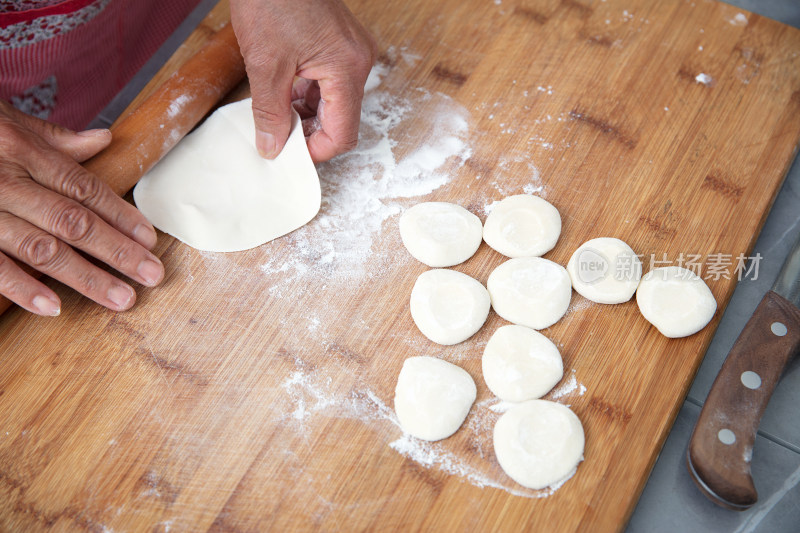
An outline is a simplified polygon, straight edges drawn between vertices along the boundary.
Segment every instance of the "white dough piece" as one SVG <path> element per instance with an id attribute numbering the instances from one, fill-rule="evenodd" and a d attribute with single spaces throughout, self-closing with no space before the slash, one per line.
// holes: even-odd
<path id="1" fill-rule="evenodd" d="M 551 390 L 563 378 L 563 362 L 558 348 L 546 337 L 537 331 L 524 326 L 508 325 L 500 328 L 492 335 L 485 348 L 482 358 L 482 366 L 483 376 L 490 390 L 503 401 L 518 402 L 539 398 Z"/>
<path id="2" fill-rule="evenodd" d="M 557 322 L 566 312 L 570 302 L 572 291 L 570 276 L 562 266 L 543 258 L 535 257 L 512 258 L 498 266 L 489 276 L 487 284 L 492 306 L 501 317 L 515 324 L 526 326 L 537 330 L 546 328 Z"/>
<path id="3" fill-rule="evenodd" d="M 466 261 L 476 252 L 482 240 L 483 227 L 479 218 L 464 208 L 455 204 L 444 202 L 425 202 L 413 206 L 404 212 L 399 221 L 400 234 L 404 245 L 412 256 L 428 266 L 436 268 L 452 266 Z"/>
<path id="4" fill-rule="evenodd" d="M 692 271 L 678 266 L 655 268 L 643 277 L 637 290 L 636 298 L 641 314 L 664 335 L 670 338 L 686 337 L 699 331 L 707 325 L 715 314 L 717 303 L 711 291 L 702 279 Z"/>
<path id="5" fill-rule="evenodd" d="M 511 408 L 499 418 L 494 429 L 494 448 L 497 459 L 504 471 L 517 483 L 531 489 L 541 489 L 559 484 L 572 476 L 583 457 L 585 439 L 582 424 L 577 416 L 567 407 L 561 404 L 544 400 L 530 400 Z"/>
<path id="6" fill-rule="evenodd" d="M 469 374 L 461 368 L 448 362 L 433 357 L 417 356 L 406 359 L 398 377 L 394 401 L 395 410 L 402 429 L 411 436 L 430 441 L 434 441 L 446 438 L 456 432 L 466 418 L 476 397 L 477 391 L 475 383 Z"/>
<path id="7" fill-rule="evenodd" d="M 489 293 L 481 283 L 467 275 L 453 270 L 436 269 L 423 272 L 418 278 L 412 290 L 410 302 L 410 309 L 413 320 L 422 333 L 434 342 L 444 345 L 456 344 L 467 339 L 477 332 L 487 319 L 490 308 Z"/>
<path id="8" fill-rule="evenodd" d="M 140 180 L 134 190 L 134 198 L 138 208 L 154 226 L 199 250 L 222 252 L 242 251 L 258 246 L 303 226 L 318 213 L 321 202 L 321 190 L 316 170 L 308 152 L 299 117 L 293 112 L 291 134 L 282 152 L 272 161 L 261 158 L 255 147 L 255 131 L 250 99 L 220 107 L 197 130 L 186 137 Z"/>
<path id="9" fill-rule="evenodd" d="M 640 280 L 642 271 L 641 261 L 628 244 L 618 238 L 595 238 L 584 243 L 573 254 L 567 266 L 573 288 L 580 294 L 593 302 L 605 304 L 615 304 L 629 301 L 635 292 Z"/>
<path id="10" fill-rule="evenodd" d="M 483 232 L 483 238 L 490 247 L 502 254 L 511 258 L 522 257 L 540 256 L 551 250 L 555 245 L 561 233 L 561 218 L 557 209 L 544 199 L 531 195 L 521 194 L 507 197 L 496 204 L 486 219 Z"/>

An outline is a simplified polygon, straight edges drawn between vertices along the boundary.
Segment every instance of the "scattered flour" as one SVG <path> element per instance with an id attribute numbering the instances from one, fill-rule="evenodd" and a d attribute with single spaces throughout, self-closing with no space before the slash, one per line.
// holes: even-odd
<path id="1" fill-rule="evenodd" d="M 269 245 L 248 253 L 260 254 L 258 274 L 270 278 L 267 299 L 293 299 L 297 311 L 285 317 L 286 324 L 320 350 L 296 352 L 293 366 L 280 381 L 282 400 L 274 405 L 273 418 L 301 436 L 309 436 L 319 424 L 311 424 L 318 417 L 352 419 L 375 429 L 377 433 L 398 435 L 387 444 L 398 453 L 424 467 L 454 475 L 475 486 L 500 489 L 521 497 L 538 498 L 552 494 L 555 488 L 538 491 L 523 488 L 507 477 L 495 460 L 492 443 L 494 423 L 507 406 L 498 405 L 496 398 L 476 403 L 459 433 L 444 441 L 429 443 L 403 434 L 392 408 L 380 398 L 367 376 L 351 373 L 328 328 L 341 317 L 329 315 L 317 300 L 351 292 L 355 284 L 363 285 L 380 279 L 388 267 L 396 268 L 399 261 L 411 261 L 402 248 L 386 244 L 392 239 L 382 229 L 407 207 L 440 188 L 448 185 L 472 154 L 469 113 L 449 96 L 420 89 L 403 91 L 403 98 L 390 89 L 392 83 L 405 82 L 401 67 L 412 68 L 420 58 L 406 49 L 391 49 L 388 54 L 395 59 L 401 74 L 385 66 L 376 66 L 366 82 L 357 149 L 318 166 L 323 200 L 319 214 L 310 223 L 282 239 L 283 253 L 272 254 Z M 489 212 L 494 202 L 508 195 L 523 193 L 546 197 L 547 191 L 528 153 L 506 155 L 493 166 L 485 213 Z M 199 253 L 205 262 L 216 262 L 220 272 L 243 268 L 234 255 Z M 482 344 L 477 340 L 458 351 L 447 351 L 448 360 L 480 357 Z M 431 349 L 421 335 L 419 339 L 400 339 L 415 353 Z M 379 326 L 366 315 L 347 319 L 362 331 Z M 527 178 L 523 187 L 509 188 L 508 182 L 518 182 L 521 175 Z M 233 279 L 221 292 L 239 290 Z M 312 298 L 316 302 L 306 310 L 299 302 Z M 339 380 L 344 376 L 356 380 L 345 387 Z"/>
<path id="2" fill-rule="evenodd" d="M 516 156 L 503 158 L 498 161 L 495 171 L 495 178 L 491 185 L 498 193 L 497 197 L 483 206 L 483 211 L 484 215 L 488 215 L 492 210 L 497 202 L 507 196 L 520 193 L 536 195 L 546 199 L 547 191 L 542 182 L 540 173 L 536 166 L 525 156 Z M 522 190 L 513 190 L 509 189 L 507 184 L 512 176 L 516 177 L 521 175 L 527 177 L 527 183 L 523 185 Z"/>
<path id="3" fill-rule="evenodd" d="M 708 86 L 713 82 L 713 80 L 711 76 L 705 73 L 700 73 L 694 78 L 697 82 L 702 84 Z"/>
<path id="4" fill-rule="evenodd" d="M 191 99 L 188 95 L 182 94 L 175 99 L 171 102 L 169 107 L 167 110 L 167 114 L 169 118 L 173 118 L 177 116 L 182 113 L 185 106 Z"/>
<path id="5" fill-rule="evenodd" d="M 575 369 L 573 369 L 570 375 L 564 383 L 550 393 L 550 400 L 556 400 L 568 395 L 572 395 L 577 391 L 577 396 L 583 396 L 587 389 L 583 384 L 578 382 L 575 375 Z"/>
<path id="6" fill-rule="evenodd" d="M 516 404 L 512 402 L 503 401 L 499 401 L 487 407 L 494 412 L 500 413 L 504 413 Z"/>
<path id="7" fill-rule="evenodd" d="M 496 488 L 517 496 L 536 498 L 549 496 L 562 484 L 542 490 L 532 490 L 516 485 L 504 474 L 494 459 L 492 443 L 494 425 L 499 415 L 514 404 L 493 398 L 476 403 L 458 434 L 469 439 L 471 445 L 466 448 L 454 444 L 452 439 L 435 442 L 427 442 L 403 433 L 394 411 L 366 385 L 356 386 L 348 395 L 337 393 L 330 377 L 325 377 L 325 372 L 306 368 L 302 361 L 296 358 L 294 371 L 283 381 L 282 386 L 286 393 L 286 405 L 278 407 L 284 413 L 281 421 L 294 423 L 300 431 L 304 431 L 315 416 L 355 419 L 367 424 L 388 427 L 403 434 L 388 444 L 393 450 L 424 467 L 438 470 L 449 475 L 454 475 L 475 486 L 482 488 Z"/>
<path id="8" fill-rule="evenodd" d="M 452 177 L 454 168 L 459 168 L 470 155 L 468 112 L 446 95 L 418 90 L 409 98 L 399 98 L 379 89 L 388 68 L 378 66 L 370 74 L 363 103 L 358 147 L 351 152 L 318 166 L 323 200 L 320 212 L 312 222 L 290 235 L 296 252 L 288 262 L 268 261 L 260 266 L 264 273 L 286 273 L 285 281 L 290 281 L 307 273 L 310 265 L 316 270 L 324 269 L 326 273 L 343 281 L 377 274 L 375 254 L 391 255 L 393 250 L 373 250 L 373 243 L 384 221 L 402 212 L 404 200 L 424 196 L 448 183 Z M 412 134 L 424 141 L 408 154 L 400 149 L 408 143 L 400 142 L 413 133 L 403 131 L 404 120 L 413 118 L 424 125 Z M 365 262 L 372 258 L 370 272 L 365 271 Z M 281 286 L 277 285 L 272 290 L 279 291 Z"/>
<path id="9" fill-rule="evenodd" d="M 590 300 L 580 296 L 578 296 L 571 302 L 566 314 L 568 315 L 574 312 L 581 311 L 594 306 L 596 304 Z"/>
<path id="10" fill-rule="evenodd" d="M 738 26 L 746 26 L 748 23 L 748 18 L 742 13 L 738 13 L 728 21 L 731 25 Z"/>

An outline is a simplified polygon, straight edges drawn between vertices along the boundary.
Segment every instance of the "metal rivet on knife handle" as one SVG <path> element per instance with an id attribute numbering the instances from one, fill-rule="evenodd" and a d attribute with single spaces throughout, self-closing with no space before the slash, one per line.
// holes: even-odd
<path id="1" fill-rule="evenodd" d="M 747 509 L 757 502 L 757 493 L 750 473 L 750 459 L 760 420 L 775 387 L 784 369 L 800 348 L 800 241 L 799 238 L 771 290 L 767 292 L 733 346 L 713 385 L 700 414 L 687 450 L 687 465 L 693 479 L 702 492 L 718 505 L 735 510 Z"/>

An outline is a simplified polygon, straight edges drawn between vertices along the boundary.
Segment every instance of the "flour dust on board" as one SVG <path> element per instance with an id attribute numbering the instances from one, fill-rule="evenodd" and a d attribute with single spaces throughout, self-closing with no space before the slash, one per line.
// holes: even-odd
<path id="1" fill-rule="evenodd" d="M 401 245 L 396 229 L 397 217 L 407 208 L 454 181 L 458 175 L 470 175 L 466 183 L 492 179 L 481 193 L 470 192 L 472 207 L 487 214 L 492 201 L 512 193 L 547 195 L 538 172 L 527 154 L 511 153 L 502 155 L 491 178 L 463 167 L 473 152 L 470 112 L 447 95 L 405 86 L 408 70 L 419 58 L 405 50 L 399 50 L 393 67 L 375 66 L 367 82 L 357 148 L 318 167 L 323 199 L 320 212 L 309 224 L 252 252 L 261 258 L 256 274 L 270 281 L 265 298 L 269 305 L 292 302 L 278 326 L 293 333 L 285 346 L 291 365 L 278 378 L 282 401 L 273 404 L 272 421 L 311 443 L 324 418 L 355 420 L 370 428 L 378 438 L 389 436 L 385 446 L 422 467 L 454 476 L 477 487 L 500 489 L 521 497 L 537 498 L 550 495 L 556 488 L 538 491 L 523 488 L 507 477 L 495 460 L 491 443 L 494 424 L 501 413 L 493 409 L 496 399 L 478 401 L 460 430 L 460 446 L 448 441 L 424 442 L 403 433 L 390 403 L 395 377 L 387 363 L 381 372 L 364 373 L 349 361 L 362 356 L 349 343 L 369 342 L 361 339 L 342 340 L 342 328 L 364 338 L 383 326 L 376 310 L 360 309 L 343 318 L 336 302 L 382 281 L 389 270 L 417 266 Z M 403 356 L 433 355 L 452 360 L 480 359 L 486 339 L 472 338 L 446 353 L 430 353 L 430 346 L 421 335 L 414 338 L 389 332 L 388 337 L 403 349 Z M 215 263 L 219 271 L 242 267 L 229 256 L 201 253 L 205 263 Z M 528 183 L 519 190 L 508 190 L 503 177 L 525 175 Z M 298 454 L 297 450 L 288 449 L 275 453 Z M 342 375 L 351 376 L 345 385 Z"/>

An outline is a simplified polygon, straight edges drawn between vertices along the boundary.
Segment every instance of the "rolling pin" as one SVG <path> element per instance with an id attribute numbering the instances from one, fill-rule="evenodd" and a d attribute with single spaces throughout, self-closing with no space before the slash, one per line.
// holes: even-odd
<path id="1" fill-rule="evenodd" d="M 116 194 L 122 196 L 134 187 L 140 178 L 177 144 L 221 99 L 238 85 L 245 76 L 245 66 L 231 25 L 228 23 L 208 39 L 207 43 L 136 109 L 112 127 L 112 142 L 105 150 L 84 163 L 84 167 L 109 185 Z M 0 315 L 11 306 L 10 300 L 0 296 Z M 42 275 L 26 267 L 25 271 L 37 277 Z"/>

